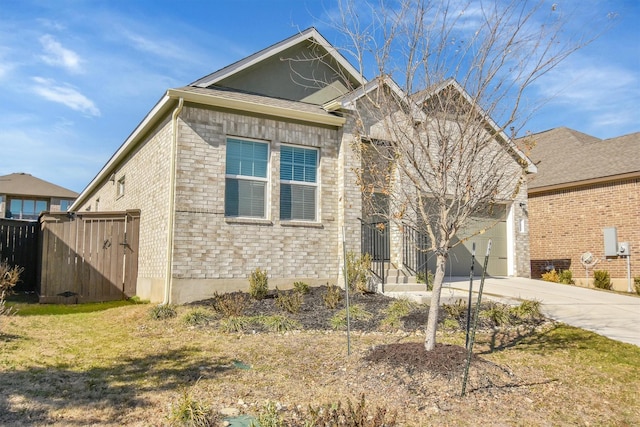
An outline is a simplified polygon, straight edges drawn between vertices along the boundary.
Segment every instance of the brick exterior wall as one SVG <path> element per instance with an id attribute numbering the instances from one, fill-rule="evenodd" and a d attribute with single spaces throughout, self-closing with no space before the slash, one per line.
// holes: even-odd
<path id="1" fill-rule="evenodd" d="M 577 283 L 584 285 L 586 281 L 586 272 L 580 261 L 581 253 L 590 252 L 601 261 L 594 268 L 608 271 L 614 280 L 615 289 L 627 291 L 627 260 L 622 258 L 604 260 L 604 238 L 603 229 L 607 227 L 617 227 L 618 242 L 629 242 L 631 249 L 631 277 L 640 275 L 640 178 L 635 178 L 574 188 L 533 194 L 529 196 L 529 213 L 532 275 L 539 278 L 545 266 L 550 262 L 558 269 L 570 269 Z M 590 271 L 589 278 L 594 277 Z"/>
<path id="2" fill-rule="evenodd" d="M 128 209 L 141 209 L 140 225 L 140 235 L 138 262 L 138 276 L 137 295 L 155 302 L 162 301 L 166 268 L 166 259 L 168 212 L 170 154 L 172 133 L 170 117 L 165 117 L 158 125 L 115 169 L 112 180 L 108 178 L 97 186 L 95 190 L 78 209 L 78 211 L 124 211 Z M 122 197 L 118 193 L 118 181 L 125 177 L 125 189 Z"/>

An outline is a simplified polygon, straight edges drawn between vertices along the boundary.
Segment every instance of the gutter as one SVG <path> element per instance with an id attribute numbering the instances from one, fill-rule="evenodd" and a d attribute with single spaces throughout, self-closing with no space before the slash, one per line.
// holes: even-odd
<path id="1" fill-rule="evenodd" d="M 171 155 L 169 185 L 168 219 L 167 240 L 167 258 L 165 278 L 164 298 L 162 304 L 165 305 L 171 304 L 171 297 L 173 280 L 172 279 L 173 244 L 174 236 L 175 210 L 175 191 L 176 165 L 178 134 L 178 117 L 182 110 L 184 103 L 184 99 L 180 96 L 177 106 L 172 114 L 172 132 Z"/>

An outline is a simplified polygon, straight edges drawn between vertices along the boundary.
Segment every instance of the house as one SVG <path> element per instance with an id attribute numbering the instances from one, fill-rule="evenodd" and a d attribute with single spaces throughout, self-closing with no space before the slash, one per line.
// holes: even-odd
<path id="1" fill-rule="evenodd" d="M 604 228 L 616 227 L 618 242 L 628 242 L 630 246 L 630 277 L 640 276 L 640 264 L 637 260 L 640 247 L 640 145 L 640 132 L 603 140 L 565 127 L 560 127 L 526 137 L 533 146 L 530 156 L 538 168 L 538 173 L 530 178 L 528 189 L 529 200 L 527 209 L 529 217 L 531 265 L 532 275 L 538 277 L 553 266 L 557 270 L 571 270 L 577 283 L 585 285 L 593 269 L 609 271 L 616 290 L 628 291 L 627 260 L 623 257 L 606 257 L 604 250 Z M 581 255 L 588 252 L 599 262 L 588 269 L 581 261 Z"/>
<path id="2" fill-rule="evenodd" d="M 40 213 L 46 211 L 64 212 L 69 208 L 79 193 L 72 191 L 25 173 L 14 173 L 8 175 L 0 176 L 0 210 L 1 218 L 7 218 L 29 220 L 37 220 Z"/>
<path id="3" fill-rule="evenodd" d="M 140 210 L 137 296 L 154 301 L 182 303 L 210 297 L 215 293 L 248 289 L 248 275 L 257 268 L 267 270 L 270 287 L 289 288 L 295 280 L 313 285 L 340 284 L 344 237 L 347 251 L 359 252 L 368 245 L 362 239 L 363 200 L 353 172 L 360 164 L 351 147 L 356 137 L 356 120 L 349 110 L 363 95 L 378 89 L 378 80 L 369 82 L 312 27 L 185 86 L 168 90 L 77 198 L 71 209 L 75 212 Z M 504 217 L 499 228 L 505 241 L 495 256 L 505 260 L 497 274 L 529 275 L 527 231 L 516 226 L 527 219 L 517 205 L 526 199 L 526 184 L 518 195 L 503 206 Z M 396 240 L 391 244 L 389 258 L 401 263 L 403 246 Z M 392 82 L 386 82 L 387 87 L 398 90 Z"/>

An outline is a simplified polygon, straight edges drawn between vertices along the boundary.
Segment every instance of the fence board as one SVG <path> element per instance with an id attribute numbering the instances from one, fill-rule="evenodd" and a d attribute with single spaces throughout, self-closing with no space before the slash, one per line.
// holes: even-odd
<path id="1" fill-rule="evenodd" d="M 42 249 L 42 259 L 40 276 L 40 302 L 77 302 L 102 301 L 126 298 L 135 295 L 137 277 L 139 221 L 139 210 L 125 212 L 103 212 L 79 213 L 74 217 L 61 214 L 46 214 L 41 217 Z"/>
<path id="2" fill-rule="evenodd" d="M 21 275 L 20 280 L 13 290 L 21 291 L 37 291 L 38 275 L 38 223 L 34 221 L 25 221 L 9 219 L 0 219 L 0 261 L 6 261 L 11 265 L 17 265 L 24 269 Z"/>

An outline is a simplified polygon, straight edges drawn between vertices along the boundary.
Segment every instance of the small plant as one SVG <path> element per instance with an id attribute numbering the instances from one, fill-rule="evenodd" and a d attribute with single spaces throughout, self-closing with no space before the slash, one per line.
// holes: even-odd
<path id="1" fill-rule="evenodd" d="M 538 319 L 542 317 L 541 306 L 541 302 L 537 300 L 525 300 L 518 306 L 510 308 L 510 313 L 515 317 L 521 320 Z"/>
<path id="2" fill-rule="evenodd" d="M 406 316 L 415 308 L 417 304 L 407 299 L 395 299 L 389 306 L 385 311 L 386 316 L 381 322 L 383 327 L 387 329 L 396 329 L 402 327 L 402 317 Z"/>
<path id="3" fill-rule="evenodd" d="M 215 294 L 212 303 L 214 310 L 226 318 L 233 316 L 242 316 L 248 304 L 248 296 L 243 293 L 235 292 L 237 293 L 225 294 Z"/>
<path id="4" fill-rule="evenodd" d="M 609 272 L 605 270 L 593 270 L 594 281 L 594 285 L 596 288 L 608 290 L 612 290 L 612 284 L 610 278 Z"/>
<path id="5" fill-rule="evenodd" d="M 273 316 L 264 316 L 257 319 L 259 323 L 265 326 L 269 331 L 274 332 L 285 332 L 300 329 L 302 328 L 301 324 L 293 319 L 286 316 L 275 315 Z"/>
<path id="6" fill-rule="evenodd" d="M 449 316 L 454 319 L 458 320 L 462 319 L 467 310 L 467 306 L 464 300 L 458 299 L 452 304 L 443 304 L 442 307 Z"/>
<path id="7" fill-rule="evenodd" d="M 497 327 L 505 325 L 509 325 L 511 322 L 511 317 L 510 308 L 508 305 L 497 303 L 490 303 L 488 308 L 481 310 L 480 317 L 490 322 L 493 327 Z"/>
<path id="8" fill-rule="evenodd" d="M 634 276 L 634 286 L 636 293 L 636 294 L 640 295 L 640 276 L 636 276 L 635 278 Z"/>
<path id="9" fill-rule="evenodd" d="M 210 312 L 204 309 L 200 308 L 196 308 L 185 314 L 183 318 L 184 323 L 189 326 L 204 326 L 211 322 L 212 316 Z"/>
<path id="10" fill-rule="evenodd" d="M 283 419 L 278 413 L 278 409 L 276 404 L 272 401 L 268 401 L 265 405 L 264 409 L 260 413 L 257 420 L 258 422 L 257 424 L 252 421 L 250 424 L 250 427 L 286 427 L 285 421 Z"/>
<path id="11" fill-rule="evenodd" d="M 250 274 L 249 281 L 250 282 L 249 293 L 253 298 L 257 300 L 261 300 L 265 298 L 268 292 L 268 280 L 267 273 L 259 268 L 258 268 Z"/>
<path id="12" fill-rule="evenodd" d="M 460 328 L 460 324 L 458 320 L 451 318 L 447 317 L 449 318 L 445 318 L 442 322 L 442 325 L 443 329 L 448 330 L 457 330 Z"/>
<path id="13" fill-rule="evenodd" d="M 323 296 L 324 305 L 330 309 L 335 309 L 342 300 L 343 298 L 342 290 L 338 286 L 332 285 L 328 285 L 326 292 Z"/>
<path id="14" fill-rule="evenodd" d="M 353 292 L 358 292 L 363 294 L 369 292 L 369 282 L 372 259 L 370 255 L 366 254 L 359 256 L 352 252 L 348 252 L 346 258 L 347 281 L 349 286 L 349 290 Z"/>
<path id="15" fill-rule="evenodd" d="M 5 307 L 5 301 L 6 297 L 12 294 L 12 290 L 19 280 L 20 275 L 24 269 L 20 267 L 16 266 L 11 267 L 7 262 L 0 262 L 0 315 L 10 315 L 14 313 L 13 307 Z"/>
<path id="16" fill-rule="evenodd" d="M 175 307 L 169 304 L 162 304 L 154 306 L 150 311 L 149 314 L 152 319 L 157 320 L 163 320 L 176 317 L 177 313 Z"/>
<path id="17" fill-rule="evenodd" d="M 221 320 L 219 324 L 219 329 L 223 332 L 227 333 L 240 332 L 244 331 L 251 323 L 252 319 L 250 317 L 240 316 L 231 316 Z"/>
<path id="18" fill-rule="evenodd" d="M 171 406 L 171 413 L 169 417 L 170 425 L 175 426 L 206 427 L 215 425 L 216 420 L 211 410 L 208 406 L 194 398 L 190 390 L 184 388 L 180 397 L 177 403 Z"/>
<path id="19" fill-rule="evenodd" d="M 559 275 L 558 280 L 559 278 L 559 283 L 572 285 L 575 284 L 575 280 L 572 277 L 572 272 L 569 270 L 562 270 Z"/>
<path id="20" fill-rule="evenodd" d="M 541 276 L 542 280 L 550 282 L 559 283 L 560 281 L 560 277 L 556 270 L 554 269 L 542 274 Z"/>
<path id="21" fill-rule="evenodd" d="M 315 408 L 308 406 L 308 417 L 309 419 L 305 425 L 314 426 L 342 426 L 365 427 L 393 427 L 397 425 L 397 415 L 395 412 L 387 413 L 386 408 L 376 407 L 371 415 L 367 409 L 364 394 L 362 394 L 360 402 L 354 407 L 348 398 L 346 408 L 339 402 L 336 404 L 328 404 Z"/>
<path id="22" fill-rule="evenodd" d="M 304 295 L 298 292 L 293 292 L 286 294 L 278 292 L 276 301 L 276 305 L 281 309 L 289 313 L 294 314 L 299 313 L 304 299 Z"/>
<path id="23" fill-rule="evenodd" d="M 298 281 L 293 283 L 293 288 L 296 293 L 299 293 L 304 295 L 309 293 L 310 289 L 309 285 L 304 282 Z"/>
<path id="24" fill-rule="evenodd" d="M 426 274 L 422 271 L 418 272 L 416 275 L 416 282 L 419 283 L 426 284 L 427 291 L 431 291 L 433 290 L 434 274 L 430 271 L 432 270 L 427 270 Z"/>
<path id="25" fill-rule="evenodd" d="M 369 320 L 372 316 L 372 314 L 363 309 L 361 305 L 353 305 L 349 307 L 349 315 L 350 319 L 354 321 L 359 320 Z M 341 329 L 346 327 L 347 314 L 345 310 L 341 310 L 333 316 L 330 320 L 331 327 L 336 330 Z"/>

